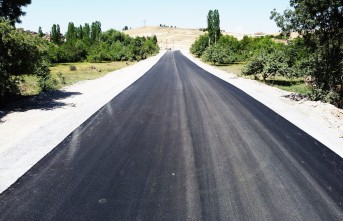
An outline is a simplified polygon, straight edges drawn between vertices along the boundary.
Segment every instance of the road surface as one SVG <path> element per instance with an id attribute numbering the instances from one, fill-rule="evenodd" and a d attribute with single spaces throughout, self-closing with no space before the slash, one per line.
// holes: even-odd
<path id="1" fill-rule="evenodd" d="M 71 134 L 5 192 L 0 195 L 0 220 L 218 220 L 343 220 L 343 160 L 329 149 L 257 101 L 238 89 L 201 69 L 176 50 L 166 53 L 156 65 L 141 78 L 98 111 Z"/>

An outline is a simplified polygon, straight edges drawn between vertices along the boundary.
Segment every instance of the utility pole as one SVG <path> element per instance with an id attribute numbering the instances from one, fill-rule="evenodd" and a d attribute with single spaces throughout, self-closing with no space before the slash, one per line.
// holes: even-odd
<path id="1" fill-rule="evenodd" d="M 143 20 L 144 26 L 145 28 L 146 25 L 146 19 Z"/>

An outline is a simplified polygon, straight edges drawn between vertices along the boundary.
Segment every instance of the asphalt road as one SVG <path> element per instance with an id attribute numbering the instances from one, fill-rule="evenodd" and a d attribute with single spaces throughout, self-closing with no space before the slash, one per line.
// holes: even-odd
<path id="1" fill-rule="evenodd" d="M 167 52 L 156 65 L 141 78 L 102 108 L 76 130 L 5 192 L 0 195 L 0 220 L 218 220 L 343 220 L 343 160 L 329 149 L 257 101 L 238 89 L 201 69 L 178 52 Z"/>

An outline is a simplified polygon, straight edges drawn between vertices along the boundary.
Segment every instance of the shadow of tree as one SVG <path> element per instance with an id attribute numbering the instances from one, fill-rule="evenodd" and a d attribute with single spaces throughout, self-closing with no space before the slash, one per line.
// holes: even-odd
<path id="1" fill-rule="evenodd" d="M 74 96 L 79 95 L 83 94 L 82 93 L 76 92 L 69 92 L 63 91 L 57 90 L 59 91 L 53 91 L 45 92 L 39 95 L 33 96 L 25 97 L 19 100 L 8 104 L 4 107 L 1 107 L 0 112 L 0 123 L 3 122 L 2 119 L 3 117 L 12 112 L 24 112 L 30 110 L 51 110 L 63 107 L 69 105 L 62 101 L 63 99 Z"/>

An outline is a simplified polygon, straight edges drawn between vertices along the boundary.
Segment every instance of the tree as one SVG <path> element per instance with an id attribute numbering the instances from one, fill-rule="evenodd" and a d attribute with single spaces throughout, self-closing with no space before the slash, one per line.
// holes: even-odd
<path id="1" fill-rule="evenodd" d="M 39 37 L 43 37 L 44 35 L 44 34 L 41 27 L 39 27 L 38 34 Z"/>
<path id="2" fill-rule="evenodd" d="M 242 57 L 240 54 L 241 53 L 240 48 L 241 48 L 240 43 L 238 39 L 232 36 L 228 35 L 224 36 L 223 36 L 218 40 L 217 45 L 219 45 L 219 49 L 221 50 L 222 58 L 219 63 L 225 64 L 241 61 Z"/>
<path id="3" fill-rule="evenodd" d="M 58 45 L 62 44 L 62 34 L 60 32 L 60 26 L 55 24 L 52 27 L 50 35 L 51 37 L 50 41 L 55 44 Z"/>
<path id="4" fill-rule="evenodd" d="M 207 30 L 209 34 L 209 45 L 211 45 L 211 40 L 215 38 L 213 38 L 214 34 L 214 30 L 213 25 L 214 27 L 213 20 L 213 12 L 211 9 L 208 13 L 207 20 Z"/>
<path id="5" fill-rule="evenodd" d="M 65 36 L 66 38 L 66 42 L 69 43 L 75 43 L 77 36 L 77 34 L 75 26 L 73 22 L 70 22 L 68 25 L 68 29 Z"/>
<path id="6" fill-rule="evenodd" d="M 214 10 L 213 15 L 213 27 L 214 35 L 214 39 L 215 45 L 220 37 L 221 32 L 220 31 L 220 17 L 219 12 L 218 10 Z"/>
<path id="7" fill-rule="evenodd" d="M 79 28 L 76 28 L 76 38 L 82 40 L 83 40 L 83 34 L 84 34 L 82 25 L 80 25 Z"/>
<path id="8" fill-rule="evenodd" d="M 216 45 L 217 40 L 220 38 L 221 31 L 220 33 L 220 18 L 218 9 L 213 11 L 211 9 L 208 13 L 207 20 L 207 30 L 209 34 L 210 40 L 209 44 L 210 46 L 213 41 Z"/>
<path id="9" fill-rule="evenodd" d="M 93 43 L 99 42 L 100 41 L 101 27 L 101 23 L 98 21 L 94 22 L 93 22 L 91 26 L 91 39 Z"/>
<path id="10" fill-rule="evenodd" d="M 82 31 L 83 31 L 83 39 L 82 39 L 84 43 L 87 47 L 90 47 L 91 43 L 91 32 L 90 25 L 87 23 L 85 23 L 85 24 Z"/>
<path id="11" fill-rule="evenodd" d="M 25 15 L 27 13 L 22 11 L 21 7 L 25 7 L 30 4 L 31 4 L 31 0 L 1 0 L 0 3 L 0 17 L 2 17 L 8 20 L 10 20 L 11 25 L 15 25 L 15 23 L 21 23 L 20 17 Z"/>
<path id="12" fill-rule="evenodd" d="M 270 49 L 265 49 L 261 50 L 259 54 L 249 61 L 245 67 L 243 69 L 243 74 L 248 75 L 254 75 L 256 79 L 258 74 L 260 74 L 265 82 L 267 78 L 271 76 L 279 75 L 284 76 L 290 71 L 289 68 L 284 50 L 278 49 L 274 47 Z"/>
<path id="13" fill-rule="evenodd" d="M 191 45 L 190 52 L 198 57 L 201 57 L 209 45 L 209 35 L 207 34 L 203 35 L 202 35 Z"/>
<path id="14" fill-rule="evenodd" d="M 271 17 L 281 29 L 284 33 L 288 34 L 292 32 L 298 32 L 304 39 L 305 45 L 307 46 L 309 53 L 304 63 L 307 67 L 308 75 L 311 75 L 315 82 L 313 89 L 314 94 L 320 95 L 318 98 L 314 97 L 314 99 L 318 99 L 329 96 L 326 100 L 340 107 L 343 107 L 343 18 L 343 9 L 342 0 L 320 0 L 316 1 L 310 0 L 291 0 L 290 5 L 292 9 L 285 10 L 283 14 L 276 13 L 276 10 L 273 11 Z M 320 90 L 320 93 L 315 92 Z"/>
<path id="15" fill-rule="evenodd" d="M 153 35 L 152 40 L 154 45 L 157 45 L 158 44 L 158 40 L 156 35 Z"/>
<path id="16" fill-rule="evenodd" d="M 214 65 L 216 65 L 216 63 L 221 63 L 222 59 L 224 54 L 223 55 L 223 50 L 221 49 L 219 45 L 212 45 L 206 49 L 202 56 L 202 59 L 208 62 L 213 62 Z"/>
<path id="17" fill-rule="evenodd" d="M 125 26 L 123 29 L 123 31 L 129 30 L 128 26 Z"/>
<path id="18" fill-rule="evenodd" d="M 37 36 L 33 36 L 25 32 L 17 30 L 11 25 L 9 21 L 4 21 L 0 19 L 0 91 L 0 103 L 4 103 L 9 96 L 18 93 L 18 81 L 19 77 L 25 74 L 32 75 L 36 75 L 42 79 L 40 83 L 45 83 L 49 80 L 50 74 L 46 58 L 47 50 L 47 42 Z M 42 89 L 48 89 L 46 87 Z"/>

